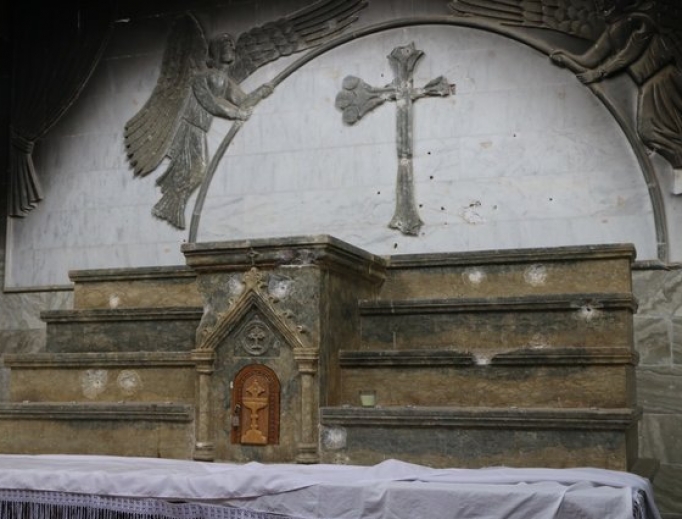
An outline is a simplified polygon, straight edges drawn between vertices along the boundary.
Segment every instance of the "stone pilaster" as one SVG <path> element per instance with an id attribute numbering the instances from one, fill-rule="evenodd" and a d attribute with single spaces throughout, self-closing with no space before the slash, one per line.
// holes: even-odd
<path id="1" fill-rule="evenodd" d="M 196 417 L 196 424 L 195 447 L 193 459 L 201 461 L 213 461 L 215 458 L 215 451 L 211 426 L 211 415 L 210 411 L 211 395 L 211 377 L 214 371 L 215 357 L 215 351 L 211 350 L 194 350 L 192 353 L 192 358 L 195 362 L 198 379 L 197 390 L 198 391 Z"/>

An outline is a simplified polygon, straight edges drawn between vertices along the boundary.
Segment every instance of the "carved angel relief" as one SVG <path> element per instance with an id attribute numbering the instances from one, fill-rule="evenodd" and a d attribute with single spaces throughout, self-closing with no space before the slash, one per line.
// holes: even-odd
<path id="1" fill-rule="evenodd" d="M 674 194 L 682 194 L 682 3 L 678 0 L 451 0 L 448 5 L 455 15 L 482 17 L 503 24 L 548 29 L 590 40 L 594 44 L 584 53 L 580 55 L 557 49 L 549 56 L 554 64 L 568 67 L 577 74 L 578 79 L 586 84 L 597 82 L 626 70 L 639 88 L 637 122 L 637 132 L 643 143 L 666 159 L 673 166 L 675 176 L 673 190 Z"/>
<path id="2" fill-rule="evenodd" d="M 128 157 L 136 176 L 145 176 L 157 169 L 166 158 L 170 164 L 157 180 L 163 195 L 152 211 L 153 215 L 180 229 L 185 229 L 185 209 L 188 199 L 205 178 L 208 161 L 206 136 L 214 116 L 238 122 L 248 120 L 254 107 L 272 92 L 275 85 L 269 82 L 246 94 L 239 84 L 260 67 L 281 57 L 315 47 L 338 35 L 357 19 L 357 13 L 366 6 L 367 0 L 320 0 L 284 18 L 247 31 L 235 39 L 227 33 L 207 40 L 197 19 L 189 13 L 178 18 L 172 26 L 156 86 L 146 104 L 126 124 L 124 134 Z"/>

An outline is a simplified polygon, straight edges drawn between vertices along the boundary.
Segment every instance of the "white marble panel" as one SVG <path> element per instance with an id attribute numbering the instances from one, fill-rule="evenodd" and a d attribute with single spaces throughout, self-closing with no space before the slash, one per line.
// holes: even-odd
<path id="1" fill-rule="evenodd" d="M 568 72 L 551 65 L 545 56 L 519 43 L 484 31 L 452 26 L 416 26 L 368 35 L 329 51 L 293 73 L 257 108 L 235 137 L 216 170 L 202 215 L 199 240 L 213 240 L 328 233 L 377 253 L 450 251 L 622 241 L 635 242 L 641 259 L 655 258 L 655 234 L 647 188 L 635 157 L 620 129 L 594 95 Z M 144 104 L 157 79 L 162 46 L 147 40 L 138 53 L 124 54 L 125 42 L 102 63 L 74 111 L 36 149 L 36 164 L 45 184 L 46 200 L 26 219 L 14 221 L 8 236 L 11 252 L 7 267 L 8 286 L 36 286 L 68 283 L 68 269 L 182 264 L 180 246 L 187 238 L 187 231 L 179 231 L 150 215 L 161 194 L 156 182 L 165 165 L 145 178 L 134 178 L 123 147 L 123 124 Z M 356 75 L 373 85 L 382 86 L 394 79 L 386 55 L 395 47 L 412 41 L 426 53 L 415 73 L 417 87 L 442 74 L 458 86 L 454 97 L 421 99 L 414 106 L 414 169 L 416 198 L 425 225 L 418 237 L 406 237 L 386 227 L 394 211 L 397 161 L 394 103 L 387 102 L 352 126 L 345 125 L 334 101 L 345 75 Z M 238 32 L 247 23 L 251 7 L 245 6 L 242 18 L 221 19 L 224 7 L 214 8 L 215 19 L 203 12 L 208 35 L 227 30 Z M 242 85 L 248 91 L 273 78 L 293 58 L 265 66 Z M 213 155 L 233 123 L 216 118 L 207 139 Z M 395 1 L 384 8 L 408 16 L 418 7 L 413 2 Z M 445 6 L 430 1 L 423 8 L 434 14 Z M 196 194 L 187 205 L 186 220 L 188 226 Z M 165 20 L 155 27 L 157 38 L 164 33 Z M 133 25 L 115 31 L 133 32 Z"/>
<path id="2" fill-rule="evenodd" d="M 424 251 L 576 244 L 586 242 L 634 241 L 648 252 L 653 251 L 652 212 L 645 184 L 620 129 L 584 87 L 567 78 L 566 71 L 550 66 L 544 57 L 522 45 L 500 46 L 498 36 L 484 35 L 474 30 L 436 27 L 393 31 L 359 40 L 317 59 L 316 66 L 340 78 L 337 54 L 344 56 L 364 80 L 377 82 L 385 71 L 384 56 L 396 45 L 422 33 L 433 48 L 451 33 L 466 33 L 478 45 L 488 37 L 494 52 L 483 50 L 457 54 L 478 62 L 468 70 L 481 71 L 476 88 L 448 99 L 424 99 L 415 106 L 415 191 L 425 225 L 419 238 L 404 237 L 385 228 L 393 212 L 396 162 L 394 151 L 394 107 L 383 105 L 351 127 L 343 126 L 336 112 L 331 117 L 328 109 L 275 114 L 260 123 L 266 154 L 251 150 L 248 159 L 240 157 L 242 170 L 252 169 L 251 184 L 232 178 L 233 188 L 209 192 L 209 196 L 243 195 L 229 204 L 229 217 L 220 218 L 220 204 L 211 203 L 212 211 L 203 215 L 200 239 L 218 239 L 227 222 L 244 221 L 242 230 L 231 224 L 229 238 L 326 232 L 341 237 L 352 237 L 354 243 L 385 254 L 395 250 Z M 317 106 L 321 99 L 330 104 L 341 83 L 319 79 L 309 106 Z M 524 78 L 540 67 L 540 82 L 529 85 L 509 63 L 523 53 L 531 53 L 520 61 Z M 380 184 L 343 182 L 340 186 L 336 179 L 372 179 L 380 177 Z M 286 81 L 272 97 L 291 98 Z M 425 60 L 424 81 L 438 68 Z M 210 222 L 216 218 L 224 222 L 214 228 Z M 631 225 L 632 218 L 643 220 L 640 226 Z M 490 63 L 481 65 L 482 56 L 488 56 Z M 572 127 L 582 117 L 580 131 Z"/>

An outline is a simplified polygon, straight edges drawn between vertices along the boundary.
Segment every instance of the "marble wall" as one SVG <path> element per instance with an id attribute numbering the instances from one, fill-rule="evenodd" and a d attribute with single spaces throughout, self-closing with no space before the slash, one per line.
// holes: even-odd
<path id="1" fill-rule="evenodd" d="M 403 17 L 449 16 L 444 0 L 370 2 L 353 28 L 367 33 L 330 50 L 293 72 L 255 110 L 229 147 L 209 187 L 197 241 L 286 236 L 327 233 L 377 254 L 630 242 L 636 245 L 640 259 L 656 259 L 658 244 L 649 187 L 625 134 L 602 103 L 568 71 L 552 65 L 546 55 L 512 39 L 486 31 L 445 23 L 367 30 Z M 46 198 L 27 218 L 10 222 L 5 284 L 12 288 L 68 285 L 68 270 L 181 264 L 180 246 L 189 236 L 150 215 L 161 193 L 155 182 L 164 167 L 144 178 L 134 178 L 123 147 L 123 125 L 146 101 L 155 86 L 173 14 L 169 8 L 121 19 L 115 26 L 108 50 L 76 104 L 36 147 L 35 160 Z M 397 164 L 394 102 L 380 107 L 353 126 L 344 125 L 334 101 L 346 75 L 357 75 L 373 86 L 382 86 L 394 79 L 386 56 L 394 47 L 411 42 L 426 53 L 415 69 L 415 86 L 421 86 L 441 74 L 456 85 L 456 94 L 447 98 L 428 98 L 417 101 L 414 110 L 414 162 L 417 204 L 425 224 L 418 237 L 405 236 L 387 227 L 393 213 Z M 236 33 L 301 7 L 303 0 L 276 3 L 253 1 L 197 6 L 196 15 L 210 37 L 227 30 Z M 241 85 L 248 91 L 271 79 L 296 60 L 295 55 L 264 66 Z M 216 119 L 208 136 L 210 152 L 216 151 L 231 123 Z M 185 214 L 188 221 L 196 198 L 191 197 Z"/>
<path id="2" fill-rule="evenodd" d="M 7 401 L 9 393 L 9 370 L 5 368 L 2 359 L 5 354 L 41 352 L 45 350 L 46 334 L 46 325 L 40 318 L 40 312 L 44 310 L 55 310 L 71 308 L 73 299 L 71 291 L 52 291 L 24 292 L 16 293 L 0 291 L 0 401 Z M 3 240 L 0 240 L 0 266 L 4 267 L 5 251 Z M 4 269 L 0 273 L 0 282 L 2 281 Z"/>
<path id="3" fill-rule="evenodd" d="M 635 318 L 635 344 L 640 356 L 640 362 L 637 372 L 637 386 L 639 405 L 643 407 L 644 413 L 640 426 L 640 455 L 660 459 L 661 467 L 655 481 L 658 503 L 662 510 L 682 514 L 682 428 L 682 334 L 682 270 L 657 270 L 641 269 L 633 272 L 633 289 L 639 301 L 639 308 Z"/>

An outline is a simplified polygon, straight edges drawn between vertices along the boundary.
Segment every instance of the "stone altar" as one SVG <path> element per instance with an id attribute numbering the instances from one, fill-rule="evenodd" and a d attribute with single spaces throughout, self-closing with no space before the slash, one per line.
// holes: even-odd
<path id="1" fill-rule="evenodd" d="M 327 235 L 183 245 L 187 267 L 73 272 L 75 309 L 42 313 L 48 325 L 47 353 L 6 355 L 5 364 L 11 369 L 10 402 L 0 406 L 0 451 L 7 453 L 75 453 L 238 461 L 372 464 L 389 457 L 435 466 L 482 467 L 492 465 L 565 467 L 591 466 L 628 471 L 637 461 L 637 426 L 632 319 L 637 306 L 632 294 L 630 267 L 636 253 L 631 245 L 612 245 L 378 257 Z M 361 405 L 360 392 L 373 391 L 375 405 Z"/>

